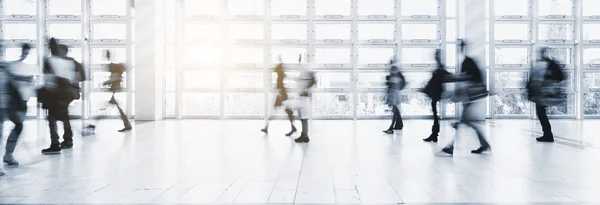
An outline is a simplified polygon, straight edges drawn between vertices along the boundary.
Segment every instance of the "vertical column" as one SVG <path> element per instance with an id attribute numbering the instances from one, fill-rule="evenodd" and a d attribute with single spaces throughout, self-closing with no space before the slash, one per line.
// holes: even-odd
<path id="1" fill-rule="evenodd" d="M 165 39 L 166 33 L 165 22 L 165 0 L 139 0 L 135 1 L 136 15 L 135 33 L 136 37 L 135 52 L 136 70 L 136 87 L 135 98 L 136 120 L 146 121 L 159 120 L 163 118 L 163 107 L 164 91 L 162 88 L 165 65 L 165 56 L 166 44 Z"/>

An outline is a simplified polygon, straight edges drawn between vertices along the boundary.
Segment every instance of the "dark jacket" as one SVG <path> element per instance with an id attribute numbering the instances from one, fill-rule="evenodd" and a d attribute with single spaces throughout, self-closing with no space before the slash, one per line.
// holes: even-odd
<path id="1" fill-rule="evenodd" d="M 441 100 L 441 97 L 444 90 L 444 85 L 443 87 L 444 79 L 445 77 L 450 74 L 449 72 L 445 70 L 444 65 L 440 64 L 439 64 L 437 69 L 432 72 L 432 76 L 430 80 L 428 82 L 424 89 L 424 93 L 431 99 L 434 101 L 438 101 Z"/>

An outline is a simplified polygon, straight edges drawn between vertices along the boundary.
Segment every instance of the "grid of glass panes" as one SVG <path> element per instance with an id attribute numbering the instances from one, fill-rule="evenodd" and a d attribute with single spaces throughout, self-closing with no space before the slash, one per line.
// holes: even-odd
<path id="1" fill-rule="evenodd" d="M 384 84 L 388 62 L 395 55 L 406 68 L 406 74 L 415 85 L 405 96 L 401 106 L 405 115 L 423 116 L 431 115 L 430 104 L 427 99 L 416 91 L 430 76 L 429 71 L 434 67 L 433 53 L 440 44 L 445 17 L 440 9 L 444 5 L 438 0 L 417 1 L 411 0 L 329 0 L 325 1 L 247 0 L 181 0 L 177 8 L 179 40 L 177 51 L 181 53 L 181 59 L 177 59 L 176 86 L 181 92 L 167 92 L 177 100 L 166 100 L 182 107 L 177 117 L 217 117 L 224 118 L 247 117 L 265 117 L 270 113 L 278 116 L 284 113 L 273 113 L 272 107 L 275 96 L 275 76 L 271 70 L 280 60 L 286 65 L 287 75 L 285 81 L 292 99 L 298 93 L 294 78 L 304 69 L 311 69 L 316 72 L 317 83 L 313 97 L 313 117 L 318 118 L 363 118 L 387 116 L 391 112 L 385 103 Z M 453 20 L 456 12 L 451 12 L 449 20 Z"/>
<path id="2" fill-rule="evenodd" d="M 596 9 L 600 6 L 600 1 L 588 0 L 581 0 L 581 14 L 578 15 L 580 24 L 580 35 L 575 36 L 581 38 L 578 50 L 580 54 L 578 59 L 581 63 L 581 68 L 579 72 L 581 84 L 580 102 L 581 110 L 583 117 L 592 118 L 600 117 L 600 103 L 598 103 L 600 99 L 600 10 Z"/>
<path id="3" fill-rule="evenodd" d="M 567 80 L 566 84 L 569 95 L 566 103 L 548 108 L 549 116 L 576 117 L 576 77 L 579 70 L 575 59 L 576 53 L 575 36 L 576 26 L 575 4 L 573 0 L 492 0 L 493 26 L 490 33 L 490 65 L 493 90 L 496 94 L 491 103 L 493 117 L 522 117 L 529 118 L 534 117 L 534 105 L 528 101 L 525 89 L 531 67 L 535 66 L 539 48 L 545 47 L 550 48 L 550 57 L 558 61 L 560 65 L 564 67 L 567 75 Z"/>

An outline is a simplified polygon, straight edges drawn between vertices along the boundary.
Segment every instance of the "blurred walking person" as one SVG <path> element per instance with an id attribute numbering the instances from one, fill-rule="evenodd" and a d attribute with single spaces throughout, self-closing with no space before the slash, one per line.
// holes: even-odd
<path id="1" fill-rule="evenodd" d="M 297 80 L 298 85 L 300 89 L 300 95 L 298 99 L 296 99 L 295 107 L 298 113 L 301 123 L 302 127 L 301 134 L 299 138 L 295 139 L 295 142 L 305 143 L 310 141 L 308 133 L 309 126 L 308 124 L 308 120 L 312 115 L 312 108 L 311 104 L 312 90 L 313 86 L 316 84 L 316 80 L 315 75 L 313 71 L 303 71 L 300 75 Z"/>
<path id="2" fill-rule="evenodd" d="M 398 68 L 395 64 L 397 59 L 394 57 L 390 62 L 389 74 L 386 78 L 387 92 L 387 97 L 386 104 L 392 108 L 393 115 L 391 124 L 389 128 L 383 132 L 387 134 L 393 134 L 395 130 L 403 130 L 403 123 L 402 119 L 401 114 L 398 108 L 398 104 L 400 104 L 400 92 L 404 87 L 406 83 L 404 77 Z"/>
<path id="3" fill-rule="evenodd" d="M 485 103 L 484 98 L 488 96 L 488 92 L 484 81 L 485 77 L 481 70 L 475 61 L 466 54 L 467 43 L 464 40 L 460 42 L 460 52 L 464 55 L 464 59 L 461 65 L 460 76 L 455 80 L 461 83 L 460 84 L 455 92 L 458 97 L 454 100 L 463 103 L 463 111 L 460 117 L 460 123 L 471 127 L 477 134 L 480 144 L 479 148 L 471 151 L 471 153 L 478 154 L 491 150 L 491 148 L 485 137 L 485 135 L 480 123 L 485 120 L 485 110 L 479 109 L 477 108 L 482 108 Z M 452 155 L 454 150 L 454 145 L 455 139 L 459 136 L 455 136 L 447 146 L 441 150 L 442 152 L 447 154 Z M 458 133 L 459 126 L 457 124 L 456 128 Z"/>
<path id="4" fill-rule="evenodd" d="M 553 142 L 554 138 L 549 120 L 547 116 L 546 109 L 549 106 L 557 105 L 566 102 L 567 96 L 563 83 L 565 79 L 565 75 L 557 62 L 549 57 L 549 48 L 541 48 L 538 52 L 536 65 L 532 67 L 530 77 L 527 84 L 528 95 L 530 100 L 536 104 L 536 113 L 542 127 L 543 136 L 536 138 L 537 141 L 542 142 Z"/>
<path id="5" fill-rule="evenodd" d="M 120 130 L 117 132 L 124 132 L 132 130 L 132 126 L 126 114 L 118 103 L 115 97 L 115 93 L 120 92 L 122 89 L 123 74 L 126 70 L 125 64 L 119 63 L 112 63 L 112 55 L 110 51 L 106 49 L 105 55 L 106 59 L 111 63 L 108 65 L 108 69 L 111 74 L 109 79 L 102 84 L 105 85 L 110 86 L 109 90 L 113 93 L 108 103 L 116 106 L 119 112 L 122 121 L 124 126 L 125 127 Z M 95 132 L 96 125 L 92 124 L 87 126 L 87 132 L 90 134 L 94 134 Z M 95 118 L 96 123 L 102 118 L 99 116 Z"/>
<path id="6" fill-rule="evenodd" d="M 431 100 L 431 109 L 432 107 L 434 121 L 431 132 L 432 132 L 428 138 L 423 139 L 424 141 L 429 142 L 437 142 L 440 130 L 439 117 L 437 107 L 438 102 L 442 99 L 442 94 L 444 90 L 444 79 L 451 75 L 447 70 L 446 72 L 445 66 L 441 62 L 441 49 L 436 49 L 435 55 L 435 59 L 437 63 L 437 68 L 432 73 L 432 78 L 428 82 L 423 91 Z"/>
<path id="7" fill-rule="evenodd" d="M 80 98 L 80 92 L 79 83 L 86 79 L 82 65 L 72 58 L 66 56 L 68 49 L 66 46 L 58 44 L 55 38 L 51 38 L 49 44 L 51 55 L 44 60 L 44 66 L 43 70 L 44 76 L 44 86 L 38 90 L 38 101 L 42 102 L 42 107 L 48 110 L 48 114 L 47 119 L 49 124 L 51 140 L 51 144 L 49 148 L 41 150 L 43 154 L 60 154 L 61 149 L 68 149 L 73 147 L 73 133 L 71 127 L 68 106 L 72 101 Z M 59 144 L 59 136 L 57 130 L 57 121 L 63 122 L 64 133 L 63 136 L 63 142 Z"/>
<path id="8" fill-rule="evenodd" d="M 288 100 L 288 95 L 287 90 L 284 84 L 284 80 L 286 76 L 285 74 L 281 56 L 279 56 L 279 64 L 273 69 L 277 75 L 276 84 L 276 88 L 278 93 L 275 100 L 272 113 L 273 114 L 281 108 L 282 108 L 285 101 Z M 298 130 L 293 124 L 294 118 L 292 109 L 286 107 L 284 110 L 286 113 L 290 122 L 291 127 L 291 131 L 285 135 L 290 136 Z M 271 114 L 267 120 L 265 127 L 261 131 L 265 133 L 268 133 L 269 122 L 272 120 L 273 116 Z"/>

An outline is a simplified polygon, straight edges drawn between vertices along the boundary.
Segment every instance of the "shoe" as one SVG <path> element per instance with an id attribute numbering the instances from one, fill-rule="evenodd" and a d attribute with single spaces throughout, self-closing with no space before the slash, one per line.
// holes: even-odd
<path id="1" fill-rule="evenodd" d="M 424 139 L 423 140 L 423 141 L 428 142 L 437 142 L 438 140 L 438 135 L 436 134 L 431 134 L 428 138 Z"/>
<path id="2" fill-rule="evenodd" d="M 132 127 L 130 126 L 126 127 L 122 128 L 124 129 L 118 130 L 118 132 L 124 132 L 132 130 Z"/>
<path id="3" fill-rule="evenodd" d="M 93 129 L 91 130 L 95 129 L 96 126 L 91 124 L 86 127 L 88 129 Z"/>
<path id="4" fill-rule="evenodd" d="M 266 127 L 262 129 L 261 128 L 261 132 L 266 133 L 264 134 L 268 134 L 268 128 Z"/>
<path id="5" fill-rule="evenodd" d="M 459 122 L 455 122 L 450 125 L 455 129 L 457 129 L 460 123 Z"/>
<path id="6" fill-rule="evenodd" d="M 472 152 L 470 153 L 476 154 L 480 154 L 487 151 L 491 151 L 491 147 L 489 146 L 482 146 L 477 149 L 475 150 L 470 151 Z"/>
<path id="7" fill-rule="evenodd" d="M 69 149 L 73 147 L 73 142 L 71 141 L 64 141 L 60 144 L 60 148 L 63 149 Z"/>
<path id="8" fill-rule="evenodd" d="M 9 156 L 5 155 L 3 159 L 3 162 L 10 166 L 18 166 L 19 164 L 19 162 L 15 160 L 13 156 Z"/>
<path id="9" fill-rule="evenodd" d="M 453 148 L 451 147 L 446 147 L 442 149 L 442 152 L 447 153 L 445 154 L 453 155 Z"/>
<path id="10" fill-rule="evenodd" d="M 4 176 L 6 173 L 4 170 L 0 169 L 0 176 Z"/>
<path id="11" fill-rule="evenodd" d="M 307 137 L 309 136 L 303 135 L 301 136 L 293 141 L 296 141 L 294 142 L 302 143 L 306 143 L 310 141 L 311 140 Z"/>
<path id="12" fill-rule="evenodd" d="M 292 130 L 288 133 L 284 135 L 286 136 L 290 136 L 298 130 L 294 127 L 292 127 Z"/>
<path id="13" fill-rule="evenodd" d="M 117 102 L 115 98 L 111 98 L 109 101 L 109 104 L 113 104 L 113 105 L 117 104 Z"/>
<path id="14" fill-rule="evenodd" d="M 51 146 L 50 148 L 44 149 L 40 152 L 42 152 L 42 154 L 47 155 L 56 155 L 61 153 L 61 148 L 58 146 Z"/>
<path id="15" fill-rule="evenodd" d="M 387 134 L 392 134 L 395 132 L 391 129 L 386 130 L 382 131 Z"/>
<path id="16" fill-rule="evenodd" d="M 554 138 L 551 136 L 543 136 L 535 139 L 539 142 L 554 142 Z"/>

